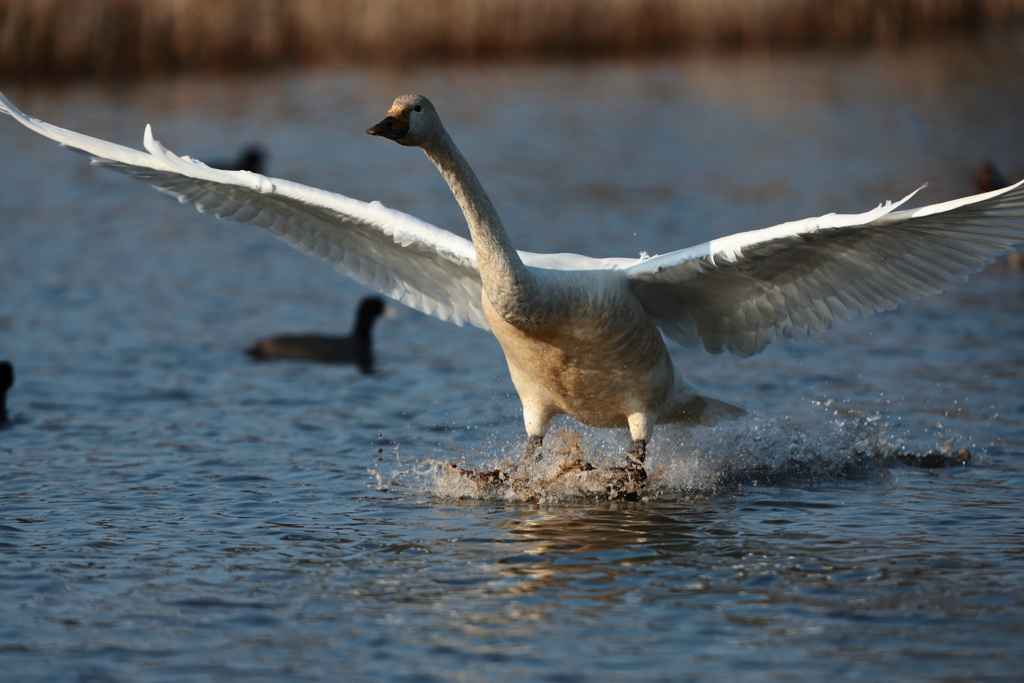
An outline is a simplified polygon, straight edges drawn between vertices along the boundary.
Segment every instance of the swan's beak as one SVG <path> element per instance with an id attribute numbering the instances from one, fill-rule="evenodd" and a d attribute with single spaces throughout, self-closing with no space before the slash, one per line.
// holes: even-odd
<path id="1" fill-rule="evenodd" d="M 409 130 L 409 123 L 392 116 L 387 116 L 383 121 L 365 131 L 371 135 L 384 137 L 393 140 L 399 140 L 405 137 Z"/>

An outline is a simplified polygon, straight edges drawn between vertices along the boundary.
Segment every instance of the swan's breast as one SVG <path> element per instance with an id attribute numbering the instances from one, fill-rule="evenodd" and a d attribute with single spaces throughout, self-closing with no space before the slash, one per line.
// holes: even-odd
<path id="1" fill-rule="evenodd" d="M 607 272 L 567 272 L 563 271 L 546 278 L 542 290 L 545 296 L 540 324 L 525 330 L 510 324 L 498 314 L 485 293 L 483 299 L 484 312 L 493 331 L 505 353 L 513 380 L 524 404 L 540 404 L 546 412 L 568 414 L 583 423 L 601 427 L 626 427 L 626 415 L 641 411 L 657 412 L 672 388 L 674 370 L 662 337 L 656 327 L 623 281 Z"/>

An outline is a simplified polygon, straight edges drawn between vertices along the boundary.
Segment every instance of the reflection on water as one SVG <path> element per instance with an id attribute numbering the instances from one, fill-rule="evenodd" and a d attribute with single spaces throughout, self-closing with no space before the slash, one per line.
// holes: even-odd
<path id="1" fill-rule="evenodd" d="M 0 638 L 3 666 L 22 680 L 338 680 L 392 680 L 1012 680 L 1021 666 L 1024 407 L 1020 391 L 1024 279 L 1015 271 L 983 273 L 958 290 L 745 360 L 676 351 L 678 362 L 695 384 L 752 408 L 751 419 L 714 429 L 657 431 L 649 458 L 661 486 L 650 502 L 457 500 L 428 475 L 432 462 L 454 459 L 481 466 L 519 452 L 523 443 L 519 409 L 496 342 L 478 329 L 460 329 L 409 311 L 377 325 L 380 374 L 302 363 L 256 365 L 243 352 L 256 338 L 281 332 L 345 333 L 364 290 L 255 229 L 211 220 L 0 121 L 0 357 L 13 362 L 19 377 L 7 400 L 15 424 L 0 433 Z M 1013 179 L 1024 173 L 1020 38 L 853 55 L 616 64 L 455 68 L 402 72 L 298 72 L 253 79 L 188 79 L 128 86 L 5 89 L 13 102 L 46 121 L 138 146 L 147 121 L 170 149 L 201 158 L 224 158 L 254 139 L 269 150 L 269 173 L 393 206 L 464 234 L 461 217 L 442 180 L 422 156 L 363 134 L 399 92 L 420 91 L 433 98 L 522 249 L 609 255 L 663 252 L 729 233 L 826 212 L 863 210 L 929 182 L 923 202 L 968 194 L 976 165 L 990 157 Z M 857 455 L 878 444 L 894 449 L 968 448 L 978 456 L 966 466 L 926 470 Z M 591 458 L 615 459 L 626 437 L 562 422 L 555 429 L 578 430 Z"/>

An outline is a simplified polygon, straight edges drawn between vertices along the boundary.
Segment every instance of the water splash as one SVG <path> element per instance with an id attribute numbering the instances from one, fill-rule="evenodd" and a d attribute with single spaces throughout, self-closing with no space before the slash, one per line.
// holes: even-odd
<path id="1" fill-rule="evenodd" d="M 646 464 L 648 479 L 642 500 L 668 500 L 723 492 L 742 484 L 773 485 L 792 483 L 819 483 L 880 475 L 899 462 L 922 467 L 937 467 L 966 463 L 971 457 L 964 449 L 954 453 L 951 443 L 939 444 L 924 453 L 909 450 L 881 415 L 851 418 L 829 413 L 802 417 L 752 415 L 742 420 L 709 427 L 683 428 L 669 425 L 657 428 L 649 446 Z M 494 442 L 481 449 L 485 456 L 466 456 L 456 460 L 432 458 L 388 472 L 372 471 L 382 487 L 385 481 L 406 490 L 443 499 L 475 499 L 554 503 L 609 498 L 604 485 L 624 463 L 629 436 L 622 430 L 588 428 L 568 423 L 547 436 L 540 461 L 526 455 L 524 442 Z M 502 472 L 501 483 L 483 485 L 480 478 L 466 476 L 465 472 Z"/>

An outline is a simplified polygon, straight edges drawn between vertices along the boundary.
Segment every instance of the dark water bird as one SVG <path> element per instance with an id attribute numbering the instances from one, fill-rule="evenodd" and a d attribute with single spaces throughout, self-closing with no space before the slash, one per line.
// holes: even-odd
<path id="1" fill-rule="evenodd" d="M 973 177 L 975 188 L 982 193 L 1003 189 L 1009 185 L 998 166 L 991 160 L 986 160 L 977 169 Z M 1024 252 L 1017 250 L 1012 251 L 997 259 L 990 268 L 994 271 L 1018 271 L 1024 268 Z"/>
<path id="2" fill-rule="evenodd" d="M 253 173 L 262 174 L 266 171 L 266 162 L 267 154 L 263 147 L 258 144 L 250 144 L 243 149 L 237 158 L 230 160 L 215 160 L 205 163 L 212 168 L 231 171 L 248 171 Z"/>
<path id="3" fill-rule="evenodd" d="M 987 160 L 978 167 L 974 175 L 974 185 L 978 192 L 983 193 L 1006 188 L 1009 184 L 996 164 L 990 160 Z"/>
<path id="4" fill-rule="evenodd" d="M 262 226 L 305 253 L 332 260 L 339 271 L 416 309 L 459 324 L 469 322 L 494 334 L 501 346 L 521 402 L 531 451 L 536 453 L 554 415 L 566 414 L 591 427 L 628 428 L 632 439 L 624 468 L 636 482 L 646 480 L 643 459 L 655 423 L 709 424 L 745 413 L 741 407 L 708 395 L 684 379 L 670 356 L 664 336 L 686 347 L 751 357 L 776 339 L 807 339 L 853 318 L 895 308 L 900 301 L 946 291 L 1024 239 L 1024 180 L 1001 190 L 908 210 L 899 210 L 913 195 L 857 215 L 829 214 L 729 236 L 663 255 L 600 259 L 574 254 L 540 254 L 516 250 L 483 186 L 443 126 L 431 101 L 416 94 L 397 97 L 384 120 L 366 132 L 422 150 L 442 174 L 464 214 L 471 241 L 375 202 L 367 203 L 284 180 L 247 173 L 214 170 L 166 151 L 146 127 L 142 152 L 59 128 L 24 115 L 0 95 L 0 108 L 31 130 L 93 157 L 93 163 L 133 176 L 163 192 L 222 217 Z"/>
<path id="5" fill-rule="evenodd" d="M 0 361 L 0 425 L 5 424 L 8 420 L 8 415 L 6 407 L 6 397 L 7 391 L 14 385 L 14 375 L 12 363 L 5 361 Z"/>
<path id="6" fill-rule="evenodd" d="M 277 360 L 284 359 L 303 360 L 330 363 L 356 363 L 364 373 L 373 373 L 374 367 L 371 332 L 377 318 L 392 311 L 380 297 L 365 297 L 359 306 L 351 335 L 344 337 L 311 334 L 301 335 L 281 335 L 258 340 L 247 352 L 257 360 Z"/>

